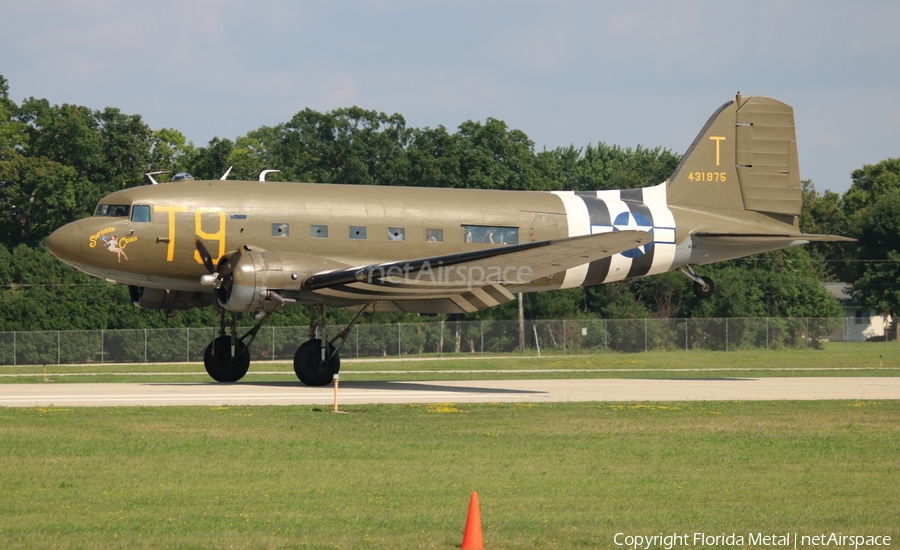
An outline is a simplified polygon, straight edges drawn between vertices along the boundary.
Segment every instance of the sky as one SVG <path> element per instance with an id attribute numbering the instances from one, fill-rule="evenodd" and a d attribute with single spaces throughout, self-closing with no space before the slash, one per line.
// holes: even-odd
<path id="1" fill-rule="evenodd" d="M 818 190 L 847 191 L 853 170 L 900 155 L 900 1 L 760 0 L 749 2 L 652 0 L 642 1 L 515 1 L 339 0 L 4 0 L 0 5 L 0 71 L 10 83 L 10 99 L 45 98 L 52 104 L 77 104 L 96 109 L 115 107 L 128 114 L 139 114 L 151 128 L 175 128 L 200 147 L 214 137 L 233 139 L 259 127 L 283 123 L 305 108 L 323 111 L 350 106 L 403 115 L 408 126 L 457 128 L 464 121 L 496 118 L 527 134 L 538 150 L 600 143 L 665 148 L 683 154 L 711 114 L 736 94 L 772 96 L 794 107 L 802 179 L 811 179 Z"/>

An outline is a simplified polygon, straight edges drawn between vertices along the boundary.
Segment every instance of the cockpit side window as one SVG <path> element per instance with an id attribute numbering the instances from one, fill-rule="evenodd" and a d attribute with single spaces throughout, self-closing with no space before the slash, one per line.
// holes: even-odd
<path id="1" fill-rule="evenodd" d="M 150 207 L 147 205 L 134 205 L 132 212 L 132 222 L 150 222 Z"/>
<path id="2" fill-rule="evenodd" d="M 131 210 L 130 205 L 118 205 L 98 204 L 94 214 L 96 216 L 124 217 L 128 217 Z"/>

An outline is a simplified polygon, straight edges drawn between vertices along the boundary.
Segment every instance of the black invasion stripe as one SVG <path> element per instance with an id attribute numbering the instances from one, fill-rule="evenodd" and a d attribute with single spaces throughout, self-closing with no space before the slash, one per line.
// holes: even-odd
<path id="1" fill-rule="evenodd" d="M 611 257 L 607 257 L 590 263 L 586 276 L 582 286 L 594 285 L 603 283 L 608 275 L 611 263 Z"/>
<path id="2" fill-rule="evenodd" d="M 469 313 L 477 311 L 476 307 L 468 301 L 464 296 L 461 295 L 459 296 L 449 298 L 451 302 L 464 312 Z"/>
<path id="3" fill-rule="evenodd" d="M 643 190 L 639 188 L 637 189 L 626 189 L 620 191 L 621 199 L 623 201 L 629 201 L 637 203 L 643 203 Z"/>
<path id="4" fill-rule="evenodd" d="M 612 220 L 609 209 L 605 202 L 597 197 L 596 192 L 592 193 L 577 193 L 583 200 L 587 208 L 591 225 L 595 225 L 612 226 Z M 607 257 L 590 263 L 584 280 L 582 286 L 601 284 L 606 278 L 609 272 L 611 261 L 611 257 Z"/>
<path id="5" fill-rule="evenodd" d="M 509 299 L 500 289 L 493 285 L 482 288 L 482 289 L 486 294 L 498 304 L 507 302 Z"/>
<path id="6" fill-rule="evenodd" d="M 471 305 L 479 310 L 485 309 L 492 306 L 497 304 L 488 304 L 483 301 L 475 296 L 473 292 L 468 292 L 461 296 L 464 300 L 470 303 Z"/>
<path id="7" fill-rule="evenodd" d="M 587 208 L 591 225 L 604 225 L 608 226 L 612 224 L 609 209 L 604 201 L 596 197 L 589 197 L 583 196 L 581 197 Z"/>
<path id="8" fill-rule="evenodd" d="M 644 276 L 649 272 L 652 265 L 655 252 L 655 247 L 652 243 L 646 246 L 647 252 L 642 256 L 633 259 L 632 264 L 626 277 L 629 278 Z M 629 202 L 628 205 L 634 215 L 640 215 L 646 218 L 653 225 L 653 218 L 650 209 L 642 203 L 637 203 Z"/>

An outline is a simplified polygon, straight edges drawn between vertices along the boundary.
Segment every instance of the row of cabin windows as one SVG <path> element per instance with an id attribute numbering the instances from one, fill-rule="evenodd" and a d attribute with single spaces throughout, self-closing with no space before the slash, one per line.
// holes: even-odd
<path id="1" fill-rule="evenodd" d="M 464 243 L 502 244 L 509 245 L 518 244 L 518 228 L 508 227 L 462 225 Z M 354 240 L 367 240 L 367 228 L 363 226 L 349 226 L 349 239 Z M 399 227 L 387 227 L 387 234 L 388 240 L 395 241 L 405 241 L 405 228 Z M 425 237 L 427 242 L 444 242 L 443 229 L 426 228 Z M 310 234 L 312 238 L 328 238 L 328 225 L 310 225 Z M 289 236 L 288 224 L 274 223 L 272 227 L 272 236 Z"/>
<path id="2" fill-rule="evenodd" d="M 511 227 L 462 225 L 464 242 L 469 243 L 498 244 L 518 244 L 518 228 Z M 150 207 L 146 205 L 117 205 L 99 204 L 95 211 L 94 216 L 127 217 L 131 214 L 131 222 L 150 222 Z M 354 240 L 367 240 L 366 226 L 349 226 L 349 239 Z M 387 227 L 388 240 L 395 241 L 405 241 L 405 227 Z M 289 236 L 289 223 L 272 223 L 272 236 L 283 237 Z M 311 238 L 328 238 L 328 225 L 311 225 Z M 426 242 L 443 242 L 443 229 L 426 229 Z"/>

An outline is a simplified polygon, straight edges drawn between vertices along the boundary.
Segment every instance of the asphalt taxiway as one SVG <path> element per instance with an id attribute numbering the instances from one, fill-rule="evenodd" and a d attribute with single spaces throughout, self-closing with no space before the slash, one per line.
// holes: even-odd
<path id="1" fill-rule="evenodd" d="M 900 399 L 900 377 L 780 377 L 776 378 L 669 379 L 581 379 L 376 382 L 340 382 L 338 396 L 339 404 L 475 402 L 551 402 L 598 401 L 603 402 L 777 400 L 877 400 Z M 333 405 L 335 393 L 334 387 L 310 388 L 296 382 L 253 382 L 230 384 L 205 383 L 49 383 L 0 384 L 0 406 L 39 407 L 112 406 L 161 406 L 184 405 L 207 406 L 238 405 Z"/>

